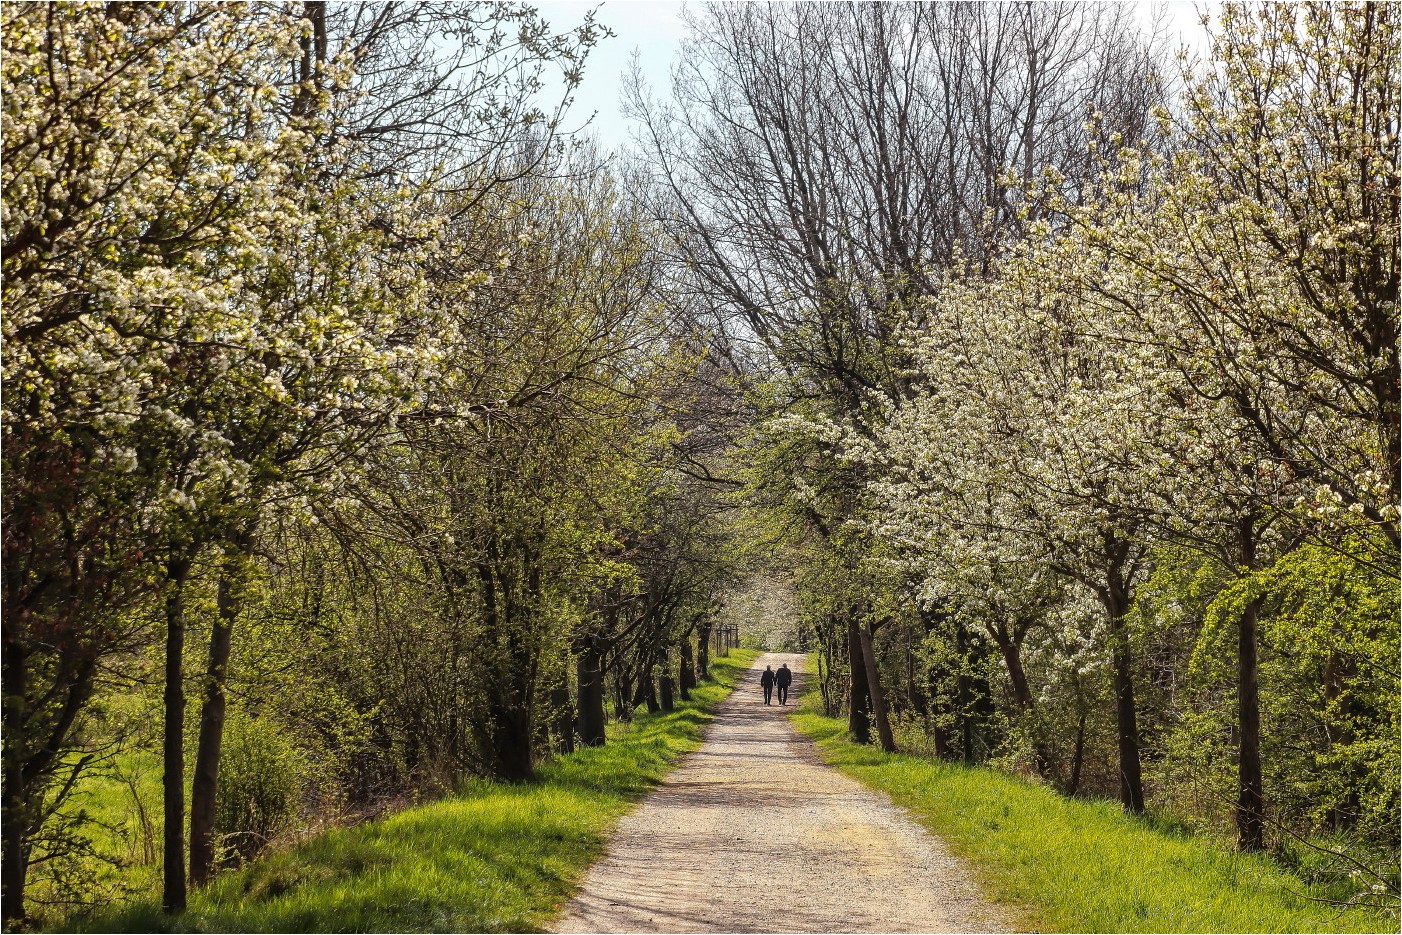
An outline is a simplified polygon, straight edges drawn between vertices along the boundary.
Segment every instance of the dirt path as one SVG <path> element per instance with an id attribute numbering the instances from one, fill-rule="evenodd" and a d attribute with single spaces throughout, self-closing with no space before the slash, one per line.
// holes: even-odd
<path id="1" fill-rule="evenodd" d="M 771 653 L 761 657 L 719 711 L 703 746 L 689 757 L 621 823 L 604 858 L 594 865 L 555 931 L 567 932 L 1003 932 L 997 911 L 979 898 L 960 863 L 936 840 L 885 798 L 819 762 L 809 742 L 791 727 L 781 706 L 764 707 L 757 680 L 765 665 L 785 663 L 800 672 L 802 655 Z"/>

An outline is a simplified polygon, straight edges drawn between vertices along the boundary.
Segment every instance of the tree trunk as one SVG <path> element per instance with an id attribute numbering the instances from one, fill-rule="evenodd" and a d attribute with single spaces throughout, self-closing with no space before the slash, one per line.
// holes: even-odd
<path id="1" fill-rule="evenodd" d="M 951 740 L 946 721 L 951 710 L 948 686 L 950 673 L 944 664 L 937 664 L 933 671 L 927 675 L 925 715 L 927 731 L 931 739 L 934 757 L 944 760 L 952 759 L 953 754 Z M 921 612 L 927 635 L 937 627 L 948 623 L 947 615 Z"/>
<path id="2" fill-rule="evenodd" d="M 1144 803 L 1140 758 L 1140 752 L 1132 674 L 1132 657 L 1124 617 L 1125 609 L 1121 608 L 1111 622 L 1111 636 L 1113 643 L 1113 684 L 1116 700 L 1116 713 L 1120 800 L 1125 809 L 1133 813 L 1143 813 Z"/>
<path id="3" fill-rule="evenodd" d="M 905 701 L 907 708 L 912 715 L 924 715 L 925 711 L 924 699 L 916 684 L 913 650 L 909 640 L 907 640 L 904 656 L 905 668 Z"/>
<path id="4" fill-rule="evenodd" d="M 660 709 L 657 694 L 657 682 L 650 670 L 643 674 L 642 681 L 643 700 L 649 713 L 657 713 Z"/>
<path id="5" fill-rule="evenodd" d="M 710 623 L 703 623 L 698 625 L 697 632 L 697 664 L 696 668 L 698 680 L 703 679 L 710 679 L 709 666 L 709 648 L 712 627 Z"/>
<path id="6" fill-rule="evenodd" d="M 1008 671 L 1015 702 L 1018 708 L 1027 711 L 1033 707 L 1033 699 L 1020 655 L 1020 648 L 1011 635 L 1000 629 L 994 629 L 992 633 L 994 638 L 994 642 L 998 645 Z"/>
<path id="7" fill-rule="evenodd" d="M 1074 746 L 1070 777 L 1065 792 L 1066 796 L 1075 796 L 1079 788 L 1084 754 L 1085 733 L 1087 714 L 1083 708 L 1079 714 L 1078 723 Z"/>
<path id="8" fill-rule="evenodd" d="M 203 886 L 212 875 L 214 863 L 215 811 L 223 734 L 226 718 L 226 686 L 233 632 L 246 584 L 246 563 L 252 539 L 245 535 L 238 538 L 233 544 L 237 551 L 228 559 L 218 583 L 216 619 L 210 637 L 196 758 L 194 763 L 190 815 L 190 884 L 197 887 Z"/>
<path id="9" fill-rule="evenodd" d="M 12 927 L 8 924 L 25 919 L 24 903 L 29 854 L 28 839 L 29 825 L 24 772 L 24 752 L 17 734 L 24 729 L 22 722 L 27 690 L 27 653 L 23 641 L 7 639 L 4 654 L 0 661 L 3 671 L 5 706 L 5 748 L 3 779 L 3 811 L 0 815 L 3 826 L 0 843 L 3 848 L 3 912 L 7 931 Z"/>
<path id="10" fill-rule="evenodd" d="M 693 658 L 693 651 L 690 634 L 689 633 L 679 641 L 679 658 L 680 656 L 678 687 L 681 700 L 690 700 L 690 690 L 696 687 L 696 676 Z"/>
<path id="11" fill-rule="evenodd" d="M 1121 541 L 1116 544 L 1105 569 L 1105 585 L 1098 593 L 1109 619 L 1113 677 L 1112 681 L 1116 704 L 1116 722 L 1120 801 L 1126 810 L 1136 814 L 1144 812 L 1144 801 L 1136 707 L 1133 684 L 1132 652 L 1126 622 L 1130 601 L 1129 589 L 1123 575 L 1129 544 Z"/>
<path id="12" fill-rule="evenodd" d="M 945 728 L 936 722 L 931 728 L 930 734 L 934 756 L 938 759 L 950 759 L 949 740 Z"/>
<path id="13" fill-rule="evenodd" d="M 564 684 L 559 684 L 550 691 L 551 720 L 556 750 L 560 753 L 565 754 L 574 753 L 575 719 L 568 686 Z"/>
<path id="14" fill-rule="evenodd" d="M 861 628 L 854 615 L 847 619 L 848 641 L 848 656 L 850 675 L 850 682 L 848 720 L 848 729 L 854 742 L 861 744 L 870 743 L 869 692 L 867 682 L 867 674 L 861 640 Z"/>
<path id="15" fill-rule="evenodd" d="M 882 688 L 874 650 L 870 626 L 859 629 L 859 633 L 870 698 L 878 732 L 881 749 L 889 754 L 897 751 L 890 725 L 884 693 Z"/>
<path id="16" fill-rule="evenodd" d="M 578 702 L 578 731 L 581 743 L 586 746 L 599 746 L 605 743 L 605 690 L 600 653 L 596 637 L 590 636 L 585 641 L 576 663 Z"/>
<path id="17" fill-rule="evenodd" d="M 1238 726 L 1239 746 L 1238 769 L 1238 795 L 1235 809 L 1239 849 L 1246 851 L 1264 850 L 1264 800 L 1262 771 L 1258 671 L 1258 616 L 1262 598 L 1258 597 L 1248 602 L 1241 613 L 1238 623 Z M 1248 571 L 1256 569 L 1256 522 L 1254 517 L 1245 517 L 1239 523 L 1239 544 L 1241 564 Z"/>
<path id="18" fill-rule="evenodd" d="M 962 760 L 967 765 L 973 765 L 975 761 L 974 740 L 974 730 L 971 679 L 968 674 L 969 664 L 970 643 L 966 627 L 962 622 L 956 622 L 956 645 L 959 667 L 956 677 L 956 712 L 960 734 Z"/>
<path id="19" fill-rule="evenodd" d="M 817 666 L 816 679 L 819 689 L 823 715 L 832 716 L 835 712 L 829 684 L 831 669 L 830 657 L 825 647 L 817 655 L 816 660 Z"/>
<path id="20" fill-rule="evenodd" d="M 3 819 L 4 910 L 7 919 L 24 920 L 24 906 L 33 835 L 41 829 L 44 815 L 66 799 L 79 772 L 92 758 L 82 755 L 77 762 L 64 762 L 79 714 L 85 709 L 95 690 L 98 658 L 95 654 L 44 647 L 7 629 L 0 661 L 3 667 L 4 716 Z M 36 648 L 42 655 L 38 666 L 32 661 Z M 31 684 L 30 677 L 37 675 L 41 684 Z M 55 777 L 59 770 L 68 774 L 60 780 Z M 45 795 L 56 791 L 57 797 Z"/>
<path id="21" fill-rule="evenodd" d="M 654 679 L 649 666 L 640 671 L 636 689 L 631 698 L 629 707 L 635 711 L 641 706 L 645 706 L 649 713 L 656 713 L 659 709 L 656 694 Z"/>
<path id="22" fill-rule="evenodd" d="M 1018 634 L 1026 631 L 1016 627 L 1011 633 L 1001 625 L 989 629 L 1003 657 L 1009 676 L 1016 706 L 1025 715 L 1031 715 L 1034 708 L 1034 701 L 1021 658 L 1021 649 Z M 1051 755 L 1045 743 L 1033 740 L 1034 766 L 1041 777 L 1046 777 L 1050 769 Z M 1036 724 L 1030 724 L 1034 729 Z"/>
<path id="23" fill-rule="evenodd" d="M 661 710 L 665 712 L 673 711 L 675 707 L 673 693 L 673 681 L 670 675 L 664 673 L 659 680 L 660 684 L 660 700 Z"/>
<path id="24" fill-rule="evenodd" d="M 185 830 L 183 737 L 185 705 L 182 668 L 185 630 L 184 590 L 190 567 L 189 559 L 172 559 L 167 566 L 168 592 L 166 602 L 166 622 L 163 767 L 163 882 L 162 909 L 169 914 L 183 912 L 186 907 L 186 877 L 184 843 Z"/>
<path id="25" fill-rule="evenodd" d="M 629 700 L 632 682 L 621 672 L 615 670 L 615 682 L 614 700 L 615 718 L 622 722 L 632 722 L 633 707 Z"/>
<path id="26" fill-rule="evenodd" d="M 525 781 L 533 778 L 533 754 L 530 712 L 522 705 L 492 701 L 488 707 L 488 715 L 491 721 L 490 734 L 493 778 L 509 782 Z"/>
<path id="27" fill-rule="evenodd" d="M 487 539 L 486 561 L 477 562 L 476 569 L 485 632 L 494 636 L 501 648 L 500 665 L 487 685 L 486 722 L 475 729 L 489 758 L 491 776 L 512 783 L 533 778 L 534 748 L 534 680 L 538 665 L 528 641 L 519 635 L 528 624 L 521 606 L 540 589 L 538 555 L 532 541 L 494 536 Z M 525 573 L 512 573 L 512 556 L 518 557 Z"/>
<path id="28" fill-rule="evenodd" d="M 1238 796 L 1236 814 L 1239 849 L 1246 851 L 1264 850 L 1264 800 L 1260 744 L 1261 740 L 1258 680 L 1258 615 L 1261 599 L 1249 601 L 1240 616 L 1238 639 L 1238 723 L 1239 735 Z"/>
<path id="29" fill-rule="evenodd" d="M 528 650 L 522 642 L 508 634 L 504 656 L 504 671 L 499 674 L 499 680 L 490 686 L 486 709 L 488 750 L 493 778 L 509 782 L 522 782 L 534 777 L 534 703 L 533 666 Z"/>

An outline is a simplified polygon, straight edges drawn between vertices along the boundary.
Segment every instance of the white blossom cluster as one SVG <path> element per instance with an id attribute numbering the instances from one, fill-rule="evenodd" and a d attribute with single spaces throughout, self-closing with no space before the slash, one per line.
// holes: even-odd
<path id="1" fill-rule="evenodd" d="M 1156 545 L 1188 545 L 1246 574 L 1303 536 L 1396 570 L 1398 499 L 1397 137 L 1351 76 L 1390 74 L 1376 59 L 1387 56 L 1354 11 L 1336 16 L 1281 6 L 1256 11 L 1228 8 L 1214 54 L 1217 69 L 1188 90 L 1179 119 L 1164 118 L 1162 149 L 1101 154 L 1102 179 L 1088 190 L 1030 192 L 1026 202 L 1051 206 L 991 272 L 951 274 L 905 334 L 912 392 L 875 400 L 867 430 L 792 418 L 775 429 L 801 432 L 866 467 L 874 502 L 867 528 L 902 556 L 926 603 L 964 608 L 973 619 L 1006 620 L 1028 612 L 1049 620 L 1050 645 L 1085 648 L 1080 637 L 1126 613 Z M 1100 597 L 1102 619 L 1066 611 L 1089 595 Z M 1065 663 L 1084 672 L 1082 649 L 1069 649 Z"/>
<path id="2" fill-rule="evenodd" d="M 323 134 L 338 99 L 352 100 L 346 63 L 326 62 L 315 88 L 289 78 L 309 22 L 278 7 L 197 3 L 177 5 L 9 4 L 4 15 L 4 413 L 6 446 L 14 453 L 71 447 L 94 466 L 129 476 L 110 483 L 143 487 L 141 516 L 151 529 L 179 526 L 246 496 L 250 485 L 289 503 L 310 480 L 332 489 L 366 427 L 412 402 L 407 388 L 434 362 L 433 347 L 405 325 L 421 315 L 422 262 L 436 224 L 408 187 L 358 185 L 337 170 L 355 159 L 354 149 Z M 386 263 L 385 230 L 421 246 Z"/>

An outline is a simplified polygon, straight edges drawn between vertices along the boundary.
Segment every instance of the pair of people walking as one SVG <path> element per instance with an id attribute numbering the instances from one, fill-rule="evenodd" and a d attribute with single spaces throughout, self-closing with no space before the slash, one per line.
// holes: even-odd
<path id="1" fill-rule="evenodd" d="M 761 677 L 760 682 L 764 697 L 764 703 L 770 706 L 774 688 L 778 688 L 778 696 L 780 705 L 786 705 L 789 687 L 792 681 L 792 673 L 785 662 L 778 671 L 773 670 L 771 666 L 767 666 Z"/>

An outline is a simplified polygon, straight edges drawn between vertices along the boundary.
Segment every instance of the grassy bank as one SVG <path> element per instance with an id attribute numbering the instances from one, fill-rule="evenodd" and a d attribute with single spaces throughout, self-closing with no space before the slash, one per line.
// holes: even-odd
<path id="1" fill-rule="evenodd" d="M 824 760 L 869 786 L 887 793 L 965 859 L 992 899 L 1013 908 L 1013 924 L 1036 930 L 1077 932 L 1396 932 L 1396 918 L 1355 910 L 1345 911 L 1304 898 L 1335 895 L 1312 889 L 1264 857 L 1237 854 L 1215 842 L 1160 827 L 1152 820 L 1127 817 L 1116 802 L 1069 800 L 1046 788 L 988 769 L 966 767 L 911 756 L 882 754 L 878 749 L 848 743 L 843 721 L 822 717 L 808 706 L 791 716 L 797 728 L 814 740 Z"/>
<path id="2" fill-rule="evenodd" d="M 286 852 L 264 856 L 245 869 L 223 875 L 209 889 L 194 895 L 188 913 L 172 921 L 149 903 L 91 919 L 82 927 L 89 931 L 238 931 L 261 932 L 332 931 L 539 931 L 548 923 L 588 866 L 600 854 L 613 823 L 661 778 L 679 755 L 698 746 L 709 713 L 758 654 L 733 650 L 729 657 L 712 661 L 713 682 L 705 684 L 672 713 L 640 717 L 631 725 L 617 727 L 604 747 L 583 750 L 543 765 L 537 782 L 514 786 L 477 781 L 452 798 L 405 810 L 381 821 L 330 832 Z"/>

